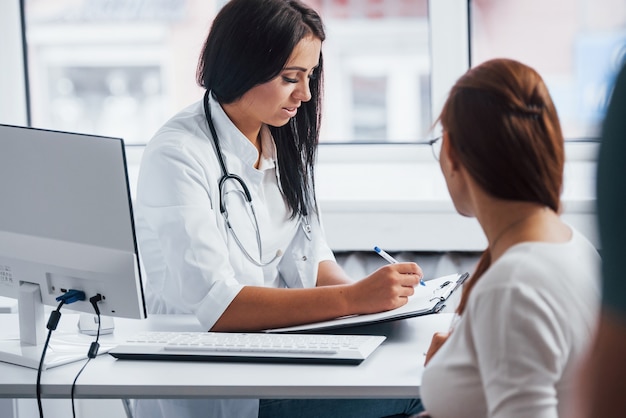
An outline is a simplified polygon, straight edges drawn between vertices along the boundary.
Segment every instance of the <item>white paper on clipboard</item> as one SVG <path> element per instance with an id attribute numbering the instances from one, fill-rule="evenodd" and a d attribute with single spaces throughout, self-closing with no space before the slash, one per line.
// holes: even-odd
<path id="1" fill-rule="evenodd" d="M 373 314 L 353 315 L 330 320 L 302 325 L 266 330 L 266 332 L 293 332 L 317 330 L 325 330 L 355 326 L 383 322 L 436 313 L 440 311 L 448 298 L 466 279 L 470 275 L 467 273 L 460 274 L 456 273 L 425 281 L 426 286 L 416 286 L 414 295 L 410 296 L 408 303 L 398 308 L 388 311 Z"/>

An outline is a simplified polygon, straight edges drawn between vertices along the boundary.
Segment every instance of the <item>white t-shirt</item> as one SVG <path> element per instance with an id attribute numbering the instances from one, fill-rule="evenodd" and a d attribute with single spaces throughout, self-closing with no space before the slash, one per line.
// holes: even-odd
<path id="1" fill-rule="evenodd" d="M 563 244 L 530 242 L 518 244 L 512 247 L 488 269 L 475 285 L 462 316 L 456 324 L 450 337 L 426 366 L 423 376 L 421 394 L 426 410 L 435 418 L 457 417 L 470 418 L 496 417 L 505 418 L 555 418 L 564 416 L 568 399 L 572 395 L 576 365 L 589 342 L 598 312 L 600 294 L 599 285 L 600 257 L 596 250 L 581 234 L 574 230 L 572 240 Z"/>

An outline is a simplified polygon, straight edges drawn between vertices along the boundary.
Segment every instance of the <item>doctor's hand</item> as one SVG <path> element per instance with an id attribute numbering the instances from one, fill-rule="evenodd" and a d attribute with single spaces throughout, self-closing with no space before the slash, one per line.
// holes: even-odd
<path id="1" fill-rule="evenodd" d="M 349 286 L 350 295 L 348 299 L 351 303 L 353 312 L 360 314 L 375 313 L 390 310 L 402 306 L 407 303 L 408 297 L 414 294 L 414 289 L 418 284 L 423 275 L 421 268 L 415 263 L 407 263 L 409 262 L 385 265 L 361 280 L 356 282 Z"/>

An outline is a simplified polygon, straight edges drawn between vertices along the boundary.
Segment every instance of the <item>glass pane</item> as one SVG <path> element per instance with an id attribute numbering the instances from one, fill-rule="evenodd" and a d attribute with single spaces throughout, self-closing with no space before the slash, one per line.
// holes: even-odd
<path id="1" fill-rule="evenodd" d="M 353 118 L 352 123 L 354 131 L 354 138 L 358 140 L 367 141 L 375 141 L 386 137 L 387 128 L 386 107 L 387 76 L 364 76 L 354 75 L 351 77 Z"/>
<path id="2" fill-rule="evenodd" d="M 430 111 L 431 106 L 430 73 L 431 62 L 427 0 L 308 0 L 309 4 L 321 13 L 327 29 L 327 39 L 323 48 L 326 80 L 322 140 L 327 141 L 349 141 L 370 142 L 393 141 L 412 141 L 425 138 L 432 122 Z"/>
<path id="3" fill-rule="evenodd" d="M 601 123 L 606 110 L 616 72 L 626 60 L 626 3 L 622 0 L 581 0 L 573 2 L 568 0 L 471 0 L 471 24 L 472 66 L 496 56 L 516 59 L 535 68 L 545 80 L 557 107 L 566 138 L 583 138 L 599 136 Z"/>
<path id="4" fill-rule="evenodd" d="M 199 52 L 214 14 L 216 6 L 213 1 L 197 0 L 180 1 L 176 0 L 151 1 L 129 0 L 26 0 L 25 5 L 32 120 L 33 126 L 123 137 L 127 144 L 142 144 L 148 141 L 160 125 L 175 112 L 201 97 L 201 90 L 195 85 L 195 71 Z"/>
<path id="5" fill-rule="evenodd" d="M 200 99 L 202 92 L 195 82 L 197 60 L 212 19 L 225 0 L 162 0 L 156 1 L 124 0 L 25 0 L 32 122 L 37 127 L 74 131 L 123 137 L 128 144 L 145 144 L 162 123 L 179 110 Z M 321 13 L 327 29 L 327 40 L 324 46 L 326 77 L 322 141 L 411 141 L 424 138 L 431 124 L 430 105 L 430 62 L 427 0 L 307 0 L 309 4 Z"/>

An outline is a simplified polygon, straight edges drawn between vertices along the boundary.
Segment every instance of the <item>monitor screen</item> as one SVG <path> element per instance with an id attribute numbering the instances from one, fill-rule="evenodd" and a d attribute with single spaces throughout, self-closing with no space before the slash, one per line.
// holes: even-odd
<path id="1" fill-rule="evenodd" d="M 127 174 L 123 139 L 5 125 L 0 125 L 0 194 L 2 202 L 0 220 L 0 296 L 19 298 L 25 285 L 38 286 L 42 305 L 58 306 L 56 298 L 71 288 L 85 293 L 86 299 L 69 305 L 69 309 L 93 313 L 93 308 L 87 299 L 100 293 L 103 298 L 98 304 L 102 315 L 140 319 L 146 317 L 146 312 L 133 219 L 132 205 Z M 20 306 L 20 322 L 23 313 Z"/>

